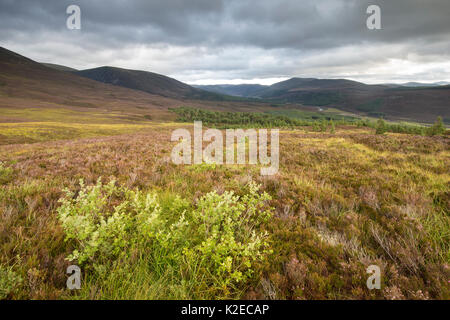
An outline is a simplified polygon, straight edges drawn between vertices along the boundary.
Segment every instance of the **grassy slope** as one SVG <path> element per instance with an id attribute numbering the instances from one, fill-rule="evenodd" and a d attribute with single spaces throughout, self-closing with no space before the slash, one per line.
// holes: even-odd
<path id="1" fill-rule="evenodd" d="M 367 130 L 338 128 L 336 134 L 285 131 L 281 133 L 280 174 L 274 177 L 262 178 L 257 166 L 174 166 L 170 160 L 170 132 L 181 124 L 153 124 L 139 132 L 113 136 L 19 145 L 0 145 L 0 158 L 2 162 L 0 198 L 0 265 L 11 267 L 23 280 L 9 298 L 69 298 L 65 285 L 65 268 L 70 264 L 66 259 L 74 245 L 64 241 L 64 234 L 56 217 L 56 209 L 64 187 L 77 191 L 79 177 L 91 185 L 101 176 L 106 181 L 114 177 L 120 185 L 147 190 L 156 190 L 163 198 L 178 195 L 191 201 L 211 191 L 233 190 L 240 193 L 249 180 L 256 180 L 273 198 L 271 203 L 276 209 L 275 217 L 263 227 L 269 232 L 272 254 L 265 263 L 257 265 L 255 274 L 251 281 L 241 285 L 242 297 L 251 298 L 313 299 L 324 298 L 449 298 L 447 282 L 449 274 L 449 159 L 448 138 L 388 134 L 379 137 Z M 120 273 L 113 272 L 106 282 L 85 273 L 83 290 L 74 298 L 190 298 L 194 289 L 187 290 L 182 283 L 169 277 L 157 277 L 143 259 L 123 262 L 123 270 L 131 270 L 138 276 L 124 280 Z M 367 277 L 365 270 L 371 263 L 383 267 L 382 291 L 368 291 L 365 285 Z M 81 131 L 79 137 L 90 137 L 92 126 L 70 125 L 66 123 L 52 124 L 61 128 L 74 127 Z M 52 129 L 47 132 L 58 140 L 60 134 Z M 33 124 L 44 129 L 49 124 Z M 194 297 L 202 297 L 202 292 L 196 292 Z"/>

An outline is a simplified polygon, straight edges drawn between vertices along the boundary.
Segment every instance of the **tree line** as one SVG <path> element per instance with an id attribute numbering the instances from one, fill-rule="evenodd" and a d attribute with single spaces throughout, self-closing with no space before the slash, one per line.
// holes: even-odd
<path id="1" fill-rule="evenodd" d="M 230 128 L 284 128 L 307 127 L 316 132 L 327 132 L 334 133 L 336 125 L 348 125 L 360 127 L 367 127 L 375 129 L 377 134 L 382 134 L 386 132 L 414 134 L 419 135 L 428 135 L 432 136 L 446 133 L 446 129 L 440 116 L 436 121 L 434 125 L 429 127 L 406 123 L 389 123 L 381 119 L 374 121 L 367 119 L 348 118 L 336 119 L 304 119 L 292 118 L 282 115 L 275 115 L 259 112 L 230 112 L 214 111 L 190 107 L 181 107 L 177 108 L 168 109 L 178 115 L 177 121 L 184 122 L 202 121 L 207 126 L 221 129 Z"/>

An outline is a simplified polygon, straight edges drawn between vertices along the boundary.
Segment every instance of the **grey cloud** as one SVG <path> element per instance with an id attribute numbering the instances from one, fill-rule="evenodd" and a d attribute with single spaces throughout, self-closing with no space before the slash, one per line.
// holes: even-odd
<path id="1" fill-rule="evenodd" d="M 265 48 L 300 48 L 305 49 L 328 48 L 366 41 L 402 41 L 430 35 L 448 36 L 450 32 L 450 20 L 447 15 L 450 10 L 450 2 L 446 0 L 395 0 L 338 0 L 316 1 L 280 0 L 180 0 L 124 1 L 120 0 L 100 1 L 75 1 L 65 0 L 59 1 L 37 0 L 33 1 L 15 0 L 1 0 L 0 5 L 0 24 L 2 32 L 2 38 L 13 37 L 15 31 L 41 31 L 45 29 L 51 31 L 65 29 L 65 8 L 70 4 L 78 4 L 82 9 L 84 33 L 96 35 L 100 38 L 119 41 L 125 43 L 138 41 L 145 42 L 164 42 L 176 45 L 252 45 Z M 368 31 L 365 27 L 366 15 L 365 11 L 368 5 L 375 3 L 382 7 L 384 30 L 377 33 Z"/>
<path id="2" fill-rule="evenodd" d="M 135 56 L 142 47 L 155 48 L 161 52 L 168 48 L 166 56 L 151 50 L 153 61 L 135 67 L 179 75 L 211 74 L 215 71 L 222 76 L 244 78 L 290 76 L 305 72 L 322 72 L 324 68 L 329 68 L 331 77 L 334 71 L 339 72 L 346 67 L 350 70 L 377 65 L 392 59 L 401 58 L 424 62 L 445 61 L 449 56 L 450 22 L 450 1 L 446 0 L 304 0 L 137 0 L 133 1 L 113 0 L 106 1 L 70 0 L 48 1 L 0 0 L 0 45 L 6 44 L 23 51 L 22 54 L 61 61 L 69 61 L 69 65 L 90 66 L 95 63 L 106 64 L 122 63 L 133 66 L 137 63 Z M 82 10 L 82 31 L 75 32 L 65 29 L 66 17 L 65 10 L 69 4 L 78 4 Z M 371 31 L 366 28 L 366 9 L 369 4 L 379 4 L 382 10 L 382 31 Z M 343 48 L 352 48 L 358 52 L 343 51 L 330 60 L 334 52 Z M 315 55 L 323 57 L 323 61 L 314 60 Z M 301 61 L 310 61 L 312 65 L 306 65 Z M 170 65 L 169 58 L 176 68 Z"/>

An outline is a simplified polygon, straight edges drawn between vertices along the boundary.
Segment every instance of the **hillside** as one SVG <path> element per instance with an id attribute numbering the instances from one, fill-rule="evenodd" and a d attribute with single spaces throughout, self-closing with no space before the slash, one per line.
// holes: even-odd
<path id="1" fill-rule="evenodd" d="M 368 85 L 354 81 L 338 79 L 334 80 L 326 79 L 302 79 L 295 78 L 272 85 L 261 94 L 261 98 L 276 99 L 286 102 L 298 102 L 309 105 L 337 107 L 346 111 L 373 116 L 382 116 L 393 119 L 402 120 L 410 120 L 424 122 L 433 122 L 437 116 L 442 116 L 448 123 L 450 119 L 450 87 L 444 86 L 425 88 L 420 87 L 414 88 L 399 87 L 393 88 L 381 85 Z"/>
<path id="2" fill-rule="evenodd" d="M 41 62 L 44 66 L 57 70 L 61 71 L 74 72 L 78 71 L 78 70 L 73 68 L 57 64 L 49 63 L 43 63 Z"/>
<path id="3" fill-rule="evenodd" d="M 437 116 L 442 116 L 446 123 L 450 123 L 450 86 L 424 87 L 395 87 L 387 85 L 367 85 L 359 82 L 341 79 L 294 78 L 268 86 L 254 85 L 238 85 L 200 86 L 196 88 L 171 78 L 150 72 L 104 67 L 74 72 L 60 71 L 68 69 L 41 64 L 0 47 L 0 107 L 7 108 L 43 107 L 52 108 L 58 107 L 79 108 L 101 108 L 102 112 L 118 111 L 125 117 L 142 117 L 142 115 L 155 119 L 165 119 L 173 117 L 166 109 L 182 105 L 201 106 L 217 109 L 239 111 L 244 108 L 248 111 L 265 108 L 270 104 L 300 104 L 307 106 L 331 107 L 365 116 L 384 117 L 388 119 L 424 122 L 433 123 Z M 0 121 L 18 120 L 23 118 L 8 116 L 3 111 Z"/>
<path id="4" fill-rule="evenodd" d="M 358 114 L 369 116 L 384 117 L 397 120 L 409 120 L 423 122 L 433 122 L 437 116 L 442 116 L 446 122 L 450 124 L 450 86 L 422 87 L 409 87 L 386 85 L 370 85 L 350 80 L 338 79 L 293 78 L 288 80 L 271 85 L 249 93 L 245 89 L 247 85 L 238 85 L 226 87 L 210 86 L 202 86 L 203 89 L 224 93 L 226 88 L 228 94 L 239 93 L 243 96 L 251 96 L 278 103 L 300 103 L 305 105 L 325 107 L 332 107 Z"/>
<path id="5" fill-rule="evenodd" d="M 165 119 L 174 117 L 166 108 L 182 105 L 182 101 L 149 94 L 144 92 L 106 84 L 79 76 L 70 72 L 62 71 L 51 68 L 8 50 L 0 47 L 0 122 L 24 121 L 45 119 L 48 112 L 53 114 L 63 112 L 61 108 L 84 113 L 89 112 L 92 119 L 102 115 L 109 117 L 113 116 L 121 121 L 126 119 L 133 120 L 144 119 L 144 116 L 150 116 L 154 119 Z M 36 112 L 41 109 L 45 109 L 47 111 Z M 72 120 L 66 117 L 65 121 Z M 51 121 L 51 115 L 47 118 Z"/>
<path id="6" fill-rule="evenodd" d="M 111 67 L 101 67 L 75 72 L 77 75 L 101 82 L 114 85 L 146 92 L 152 94 L 178 99 L 223 100 L 223 96 L 199 89 L 193 87 L 177 80 L 155 73 L 143 71 L 126 69 Z"/>
<path id="7" fill-rule="evenodd" d="M 243 84 L 241 85 L 195 85 L 194 87 L 208 91 L 228 95 L 242 97 L 246 97 L 251 98 L 258 97 L 260 92 L 267 88 L 267 86 L 255 84 Z"/>
<path id="8" fill-rule="evenodd" d="M 439 82 L 432 83 L 428 83 L 410 82 L 401 84 L 401 86 L 408 87 L 432 87 L 449 85 L 450 83 L 445 81 L 441 81 Z"/>
<path id="9" fill-rule="evenodd" d="M 261 111 L 269 106 L 266 104 L 209 92 L 194 88 L 173 79 L 167 77 L 146 72 L 136 72 L 114 68 L 100 68 L 87 72 L 91 75 L 104 75 L 104 82 L 112 75 L 116 75 L 137 87 L 133 89 L 102 82 L 83 77 L 73 72 L 61 71 L 61 68 L 49 67 L 6 49 L 0 47 L 0 122 L 60 121 L 78 123 L 122 123 L 139 122 L 151 120 L 174 120 L 175 114 L 167 109 L 188 105 L 195 107 L 237 111 Z M 0 133 L 0 145 L 3 137 Z M 146 84 L 145 80 L 151 81 Z"/>

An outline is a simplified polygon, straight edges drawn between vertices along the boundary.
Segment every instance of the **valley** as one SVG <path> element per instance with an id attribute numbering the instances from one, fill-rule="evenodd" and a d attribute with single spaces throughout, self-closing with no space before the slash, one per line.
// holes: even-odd
<path id="1" fill-rule="evenodd" d="M 46 66 L 2 48 L 0 52 L 0 299 L 201 299 L 449 299 L 450 223 L 450 147 L 450 133 L 436 117 L 449 118 L 448 87 L 416 88 L 373 86 L 346 80 L 293 79 L 267 87 L 263 86 L 196 88 L 159 74 L 108 67 L 77 71 L 61 66 Z M 185 129 L 192 134 L 194 121 L 203 121 L 204 128 L 215 128 L 225 135 L 229 128 L 279 128 L 279 170 L 275 175 L 261 176 L 263 165 L 198 163 L 176 165 L 170 156 L 177 143 L 170 139 L 175 129 Z M 82 271 L 81 290 L 69 291 L 66 286 L 68 265 L 78 264 Z M 367 269 L 372 264 L 382 269 L 382 290 L 369 290 L 366 285 Z M 391 122 L 377 119 L 381 113 Z"/>

